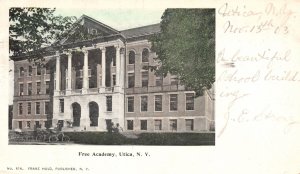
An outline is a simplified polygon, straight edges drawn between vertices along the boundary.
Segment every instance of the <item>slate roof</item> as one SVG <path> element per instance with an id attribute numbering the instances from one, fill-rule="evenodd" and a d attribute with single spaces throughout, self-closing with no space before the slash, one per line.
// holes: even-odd
<path id="1" fill-rule="evenodd" d="M 158 23 L 159 24 L 154 24 L 140 27 L 134 28 L 129 29 L 121 31 L 121 33 L 126 39 L 129 38 L 144 36 L 146 35 L 150 35 L 155 33 L 159 33 L 160 31 L 160 24 Z"/>

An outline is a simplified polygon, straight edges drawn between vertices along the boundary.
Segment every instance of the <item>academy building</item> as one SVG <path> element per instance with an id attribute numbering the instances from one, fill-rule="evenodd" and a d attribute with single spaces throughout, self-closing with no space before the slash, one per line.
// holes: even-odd
<path id="1" fill-rule="evenodd" d="M 160 28 L 159 24 L 151 25 L 119 31 L 87 16 L 83 15 L 79 20 L 81 24 L 85 25 L 90 33 L 98 35 L 92 41 L 84 41 L 70 42 L 68 38 L 61 41 L 64 46 L 65 50 L 59 51 L 49 47 L 45 56 L 45 66 L 35 66 L 27 60 L 27 56 L 13 57 L 14 63 L 14 92 L 12 129 L 32 130 L 36 127 L 45 128 L 60 125 L 64 131 L 107 131 L 107 126 L 119 124 L 126 131 L 167 132 L 195 132 L 208 131 L 214 128 L 214 94 L 213 89 L 205 91 L 204 95 L 195 98 L 195 93 L 179 83 L 176 76 L 169 74 L 165 77 L 156 76 L 154 72 L 144 68 L 150 65 L 155 65 L 157 55 L 150 50 L 151 44 L 148 40 L 149 36 L 159 32 Z"/>

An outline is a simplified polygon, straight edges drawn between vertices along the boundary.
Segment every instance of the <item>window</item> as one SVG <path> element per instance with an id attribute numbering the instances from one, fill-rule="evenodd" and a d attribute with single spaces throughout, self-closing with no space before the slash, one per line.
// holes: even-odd
<path id="1" fill-rule="evenodd" d="M 148 103 L 148 96 L 141 96 L 141 111 L 147 111 Z"/>
<path id="2" fill-rule="evenodd" d="M 31 126 L 31 122 L 29 121 L 27 121 L 27 128 L 30 128 Z"/>
<path id="3" fill-rule="evenodd" d="M 160 120 L 155 120 L 155 130 L 162 130 L 162 121 Z"/>
<path id="4" fill-rule="evenodd" d="M 28 95 L 32 95 L 32 83 L 28 83 Z"/>
<path id="5" fill-rule="evenodd" d="M 117 85 L 116 84 L 116 75 L 114 74 L 112 75 L 113 81 L 113 86 Z"/>
<path id="6" fill-rule="evenodd" d="M 133 97 L 128 97 L 127 100 L 128 107 L 127 110 L 129 112 L 134 112 L 134 97 L 132 96 Z"/>
<path id="7" fill-rule="evenodd" d="M 170 111 L 177 111 L 178 103 L 178 95 L 176 94 L 170 94 Z"/>
<path id="8" fill-rule="evenodd" d="M 189 131 L 193 131 L 194 129 L 194 120 L 192 119 L 186 119 L 186 130 Z"/>
<path id="9" fill-rule="evenodd" d="M 112 64 L 114 64 L 111 66 L 116 66 L 116 56 L 113 56 L 112 60 Z"/>
<path id="10" fill-rule="evenodd" d="M 50 81 L 46 81 L 46 94 L 49 94 L 50 92 Z"/>
<path id="11" fill-rule="evenodd" d="M 106 96 L 106 103 L 107 111 L 112 111 L 112 96 Z"/>
<path id="12" fill-rule="evenodd" d="M 47 100 L 45 103 L 45 115 L 49 114 L 49 102 Z"/>
<path id="13" fill-rule="evenodd" d="M 190 93 L 186 94 L 186 110 L 194 110 L 194 94 L 193 93 Z"/>
<path id="14" fill-rule="evenodd" d="M 49 120 L 45 121 L 45 127 L 48 128 L 52 127 L 52 120 Z"/>
<path id="15" fill-rule="evenodd" d="M 134 64 L 135 62 L 135 52 L 134 51 L 130 51 L 129 54 L 129 64 Z"/>
<path id="16" fill-rule="evenodd" d="M 22 121 L 18 121 L 19 127 L 19 129 L 22 129 Z"/>
<path id="17" fill-rule="evenodd" d="M 83 78 L 83 70 L 81 69 L 79 70 L 77 70 L 76 73 L 76 77 Z"/>
<path id="18" fill-rule="evenodd" d="M 134 73 L 128 73 L 128 88 L 132 88 L 136 85 L 133 84 L 135 84 L 135 80 Z"/>
<path id="19" fill-rule="evenodd" d="M 50 67 L 48 66 L 45 67 L 46 71 L 46 74 L 50 74 Z"/>
<path id="20" fill-rule="evenodd" d="M 28 69 L 28 76 L 32 76 L 32 66 L 29 66 Z"/>
<path id="21" fill-rule="evenodd" d="M 178 78 L 175 76 L 171 76 L 171 85 L 178 85 Z"/>
<path id="22" fill-rule="evenodd" d="M 162 111 L 162 95 L 155 95 L 155 111 Z"/>
<path id="23" fill-rule="evenodd" d="M 142 87 L 147 87 L 148 85 L 148 71 L 144 71 L 143 73 L 142 71 Z"/>
<path id="24" fill-rule="evenodd" d="M 171 120 L 170 121 L 170 130 L 172 131 L 176 131 L 177 129 L 177 120 L 173 119 Z"/>
<path id="25" fill-rule="evenodd" d="M 146 48 L 144 48 L 142 54 L 142 62 L 148 62 L 149 60 L 149 50 Z"/>
<path id="26" fill-rule="evenodd" d="M 40 102 L 36 102 L 36 114 L 40 114 Z"/>
<path id="27" fill-rule="evenodd" d="M 20 91 L 19 95 L 22 96 L 24 95 L 24 86 L 25 85 L 21 84 L 20 84 L 19 88 L 20 86 L 19 93 Z"/>
<path id="28" fill-rule="evenodd" d="M 25 72 L 23 67 L 20 67 L 19 70 L 19 76 L 22 77 L 23 77 Z"/>
<path id="29" fill-rule="evenodd" d="M 23 113 L 23 104 L 21 103 L 19 103 L 19 115 L 22 115 Z"/>
<path id="30" fill-rule="evenodd" d="M 81 77 L 76 77 L 76 80 L 75 89 L 82 89 L 83 82 L 83 78 Z"/>
<path id="31" fill-rule="evenodd" d="M 163 80 L 162 76 L 158 75 L 160 76 L 156 76 L 156 80 L 155 85 L 158 86 L 162 86 L 163 82 Z"/>
<path id="32" fill-rule="evenodd" d="M 141 130 L 147 130 L 147 120 L 141 120 Z"/>
<path id="33" fill-rule="evenodd" d="M 64 99 L 58 99 L 60 100 L 59 109 L 60 113 L 64 113 Z"/>
<path id="34" fill-rule="evenodd" d="M 41 67 L 39 66 L 37 66 L 36 71 L 37 69 L 36 75 L 41 75 Z"/>
<path id="35" fill-rule="evenodd" d="M 41 82 L 37 82 L 36 85 L 37 89 L 35 90 L 37 90 L 37 94 L 41 94 Z"/>
<path id="36" fill-rule="evenodd" d="M 27 103 L 27 114 L 30 115 L 31 113 L 31 103 Z"/>
<path id="37" fill-rule="evenodd" d="M 35 121 L 35 124 L 36 128 L 41 128 L 41 126 L 39 122 L 40 121 Z"/>
<path id="38" fill-rule="evenodd" d="M 97 34 L 97 30 L 95 29 L 91 29 L 90 34 L 95 35 Z"/>
<path id="39" fill-rule="evenodd" d="M 127 120 L 127 130 L 133 130 L 133 120 Z"/>

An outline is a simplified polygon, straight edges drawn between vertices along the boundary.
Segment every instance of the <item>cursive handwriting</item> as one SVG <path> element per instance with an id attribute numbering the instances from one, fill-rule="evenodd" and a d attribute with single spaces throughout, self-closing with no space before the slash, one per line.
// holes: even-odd
<path id="1" fill-rule="evenodd" d="M 268 3 L 266 6 L 264 11 L 266 15 L 279 17 L 281 16 L 282 18 L 281 22 L 282 21 L 281 25 L 286 25 L 289 20 L 292 16 L 293 15 L 296 13 L 289 9 L 288 8 L 286 3 L 281 6 L 277 7 L 272 3 Z"/>
<path id="2" fill-rule="evenodd" d="M 248 54 L 242 54 L 242 50 L 240 49 L 238 49 L 231 54 L 227 55 L 226 50 L 224 47 L 218 54 L 217 59 L 217 63 L 224 62 L 228 63 L 229 62 L 233 63 L 238 62 L 254 62 L 254 63 L 262 61 L 267 61 L 267 68 L 271 68 L 272 66 L 275 62 L 282 63 L 286 63 L 290 61 L 291 59 L 291 50 L 289 49 L 280 51 L 276 50 L 273 50 L 269 48 L 256 52 L 250 55 Z"/>
<path id="3" fill-rule="evenodd" d="M 231 99 L 227 107 L 227 111 L 224 116 L 225 120 L 225 122 L 220 131 L 218 135 L 219 138 L 224 132 L 228 126 L 231 119 L 231 114 L 232 108 L 236 105 L 238 101 L 249 95 L 250 94 L 244 93 L 242 93 L 238 90 L 235 91 L 230 92 L 228 91 L 224 91 L 220 93 L 220 97 L 227 97 Z"/>
<path id="4" fill-rule="evenodd" d="M 275 34 L 284 34 L 284 35 L 289 33 L 289 29 L 288 24 L 289 21 L 295 13 L 287 7 L 287 3 L 280 6 L 277 6 L 272 3 L 266 4 L 264 8 L 261 10 L 254 9 L 256 10 L 249 9 L 246 5 L 239 6 L 241 5 L 230 6 L 232 5 L 225 3 L 218 8 L 218 14 L 223 17 L 229 19 L 224 23 L 223 27 L 224 33 L 240 34 L 245 33 L 261 33 L 270 31 Z M 232 21 L 233 17 L 252 18 L 246 22 L 237 22 L 235 23 Z"/>
<path id="5" fill-rule="evenodd" d="M 253 74 L 241 74 L 239 70 L 232 71 L 228 70 L 226 70 L 222 72 L 217 81 L 229 82 L 240 83 L 252 83 L 257 82 L 260 78 L 261 74 L 260 70 L 255 71 Z"/>
<path id="6" fill-rule="evenodd" d="M 277 6 L 273 3 L 267 3 L 263 9 L 264 10 L 250 9 L 245 5 L 235 5 L 231 6 L 231 5 L 227 3 L 223 3 L 218 10 L 218 14 L 222 16 L 223 17 L 259 17 L 264 15 L 267 16 L 273 16 L 278 17 L 282 16 L 283 18 L 283 23 L 281 24 L 286 24 L 291 17 L 291 16 L 295 14 L 296 13 L 289 9 L 286 3 L 282 5 Z"/>
<path id="7" fill-rule="evenodd" d="M 251 24 L 251 23 L 246 25 L 238 23 L 234 24 L 229 20 L 225 22 L 223 26 L 224 32 L 225 33 L 241 34 L 246 33 L 254 33 L 256 34 L 270 31 L 274 33 L 275 34 L 284 34 L 284 35 L 289 33 L 289 29 L 288 26 L 284 25 L 275 25 L 273 21 L 273 19 L 266 19 L 268 20 L 261 21 L 257 21 L 257 23 Z"/>
<path id="8" fill-rule="evenodd" d="M 255 11 L 248 9 L 247 9 L 246 5 L 245 5 L 241 7 L 237 5 L 234 7 L 229 7 L 229 4 L 227 3 L 223 4 L 218 10 L 218 14 L 219 14 L 224 17 L 235 16 L 247 17 L 252 16 L 260 15 L 263 13 L 261 12 Z"/>
<path id="9" fill-rule="evenodd" d="M 272 69 L 268 71 L 264 77 L 264 80 L 267 81 L 282 81 L 295 82 L 299 82 L 300 80 L 299 76 L 299 72 L 297 71 L 292 71 L 290 70 L 286 71 L 282 71 L 276 72 Z"/>

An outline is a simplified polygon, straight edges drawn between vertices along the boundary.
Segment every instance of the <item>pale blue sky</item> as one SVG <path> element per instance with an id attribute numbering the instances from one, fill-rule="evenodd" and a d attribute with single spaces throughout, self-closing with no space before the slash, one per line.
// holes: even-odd
<path id="1" fill-rule="evenodd" d="M 78 18 L 83 14 L 84 14 L 93 18 L 115 29 L 120 30 L 142 26 L 152 24 L 159 23 L 161 19 L 161 17 L 165 9 L 142 9 L 144 8 L 136 9 L 67 9 L 57 8 L 55 13 L 64 16 L 75 16 Z"/>

